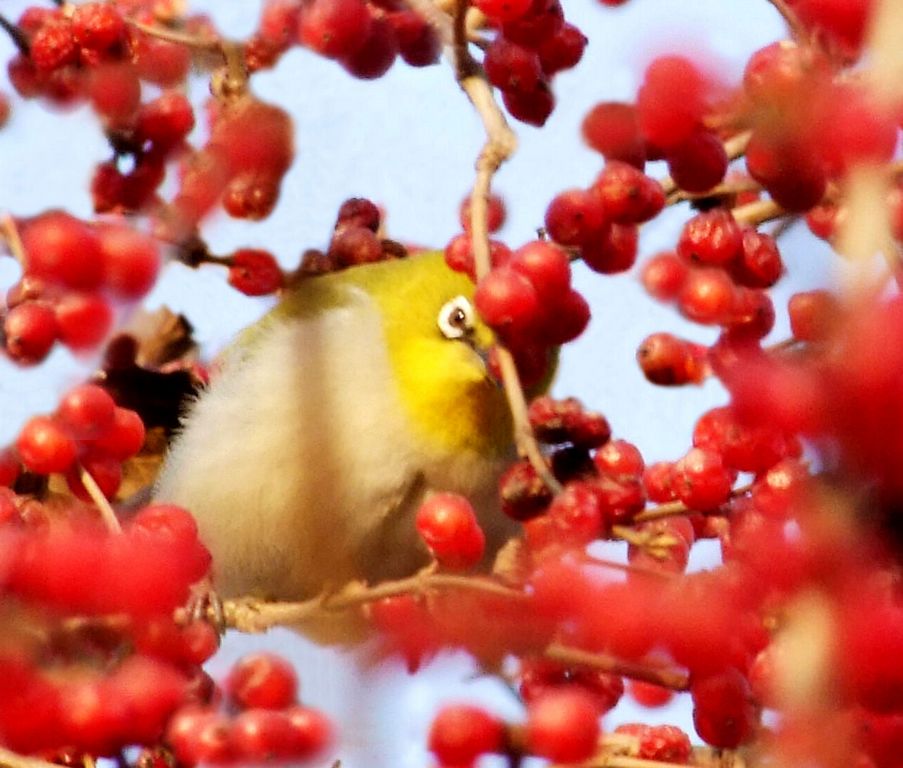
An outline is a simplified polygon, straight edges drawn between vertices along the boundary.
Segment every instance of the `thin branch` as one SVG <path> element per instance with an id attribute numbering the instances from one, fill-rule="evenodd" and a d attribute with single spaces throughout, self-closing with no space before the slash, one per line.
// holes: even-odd
<path id="1" fill-rule="evenodd" d="M 456 76 L 460 85 L 481 118 L 487 136 L 476 163 L 476 176 L 471 196 L 471 236 L 477 283 L 491 271 L 488 223 L 488 204 L 493 176 L 499 168 L 516 150 L 517 140 L 496 100 L 482 69 L 469 53 L 466 22 L 467 0 L 458 0 L 455 7 L 453 53 Z M 554 493 L 561 492 L 561 486 L 552 474 L 543 457 L 529 423 L 527 402 L 514 359 L 509 350 L 498 344 L 498 360 L 504 389 L 512 415 L 515 441 L 520 455 L 527 458 L 547 487 Z"/>
<path id="2" fill-rule="evenodd" d="M 0 217 L 0 231 L 10 253 L 24 270 L 26 263 L 26 256 L 23 244 L 15 220 L 10 214 L 6 213 Z"/>
<path id="3" fill-rule="evenodd" d="M 78 468 L 79 479 L 93 502 L 98 509 L 102 520 L 108 531 L 115 534 L 120 534 L 122 529 L 114 510 L 91 474 L 79 463 Z"/>
<path id="4" fill-rule="evenodd" d="M 756 201 L 745 205 L 734 208 L 731 212 L 736 221 L 742 224 L 746 224 L 755 225 L 780 218 L 786 215 L 786 211 L 777 203 L 770 199 Z"/>
<path id="5" fill-rule="evenodd" d="M 698 511 L 689 509 L 686 505 L 678 501 L 673 501 L 658 505 L 655 507 L 645 510 L 634 516 L 633 522 L 638 523 L 646 522 L 652 520 L 684 515 L 693 513 Z M 731 491 L 729 498 L 735 498 L 744 495 L 753 489 L 751 484 L 747 484 L 736 488 Z M 796 343 L 797 340 L 793 339 L 792 342 Z"/>
<path id="6" fill-rule="evenodd" d="M 390 597 L 405 595 L 423 595 L 438 591 L 468 591 L 520 601 L 530 599 L 528 595 L 518 590 L 510 588 L 490 579 L 424 571 L 409 578 L 385 582 L 370 588 L 354 581 L 338 593 L 323 595 L 302 602 L 264 602 L 252 598 L 229 600 L 223 603 L 223 613 L 226 626 L 250 633 L 264 632 L 276 626 L 288 626 L 300 624 L 335 613 L 349 610 Z M 187 620 L 187 612 L 179 611 L 176 617 L 177 621 Z M 208 609 L 208 618 L 213 618 Z"/>
<path id="7" fill-rule="evenodd" d="M 209 52 L 225 53 L 222 41 L 217 38 L 202 38 L 189 34 L 159 26 L 146 24 L 133 18 L 127 18 L 128 23 L 137 29 L 153 37 L 166 41 Z"/>
<path id="8" fill-rule="evenodd" d="M 29 39 L 22 29 L 10 21 L 2 14 L 0 14 L 0 27 L 8 34 L 19 51 L 24 56 L 28 56 L 30 51 Z"/>
<path id="9" fill-rule="evenodd" d="M 543 655 L 547 658 L 567 665 L 584 666 L 655 684 L 676 691 L 686 691 L 689 687 L 689 675 L 681 670 L 670 667 L 658 667 L 624 660 L 605 653 L 595 653 L 553 642 L 545 650 Z"/>
<path id="10" fill-rule="evenodd" d="M 787 3 L 786 0 L 768 0 L 783 19 L 787 25 L 792 37 L 799 42 L 805 42 L 808 38 L 808 33 L 799 20 L 794 12 Z"/>

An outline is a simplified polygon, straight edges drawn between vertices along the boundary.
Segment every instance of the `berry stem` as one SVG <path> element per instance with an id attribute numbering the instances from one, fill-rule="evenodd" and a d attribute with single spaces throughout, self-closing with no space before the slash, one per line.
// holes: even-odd
<path id="1" fill-rule="evenodd" d="M 222 41 L 216 38 L 206 39 L 163 27 L 146 24 L 130 17 L 127 22 L 144 33 L 162 40 L 206 51 L 219 52 L 224 54 Z"/>
<path id="2" fill-rule="evenodd" d="M 491 271 L 488 221 L 488 210 L 492 178 L 499 168 L 516 150 L 517 140 L 497 102 L 481 67 L 470 54 L 467 45 L 466 13 L 468 6 L 467 0 L 458 0 L 455 5 L 453 54 L 456 74 L 459 84 L 480 116 L 487 137 L 476 162 L 476 176 L 470 200 L 471 230 L 476 275 L 478 284 Z M 547 487 L 555 494 L 561 492 L 561 486 L 548 468 L 533 434 L 529 421 L 526 397 L 518 375 L 513 356 L 505 347 L 498 344 L 498 359 L 504 388 L 513 420 L 515 441 L 520 455 L 527 458 Z"/>
<path id="3" fill-rule="evenodd" d="M 98 485 L 94 479 L 90 474 L 83 466 L 79 465 L 78 470 L 79 478 L 86 491 L 99 511 L 102 520 L 108 531 L 114 534 L 122 534 L 122 529 L 114 510 Z"/>
<path id="4" fill-rule="evenodd" d="M 667 197 L 666 202 L 667 206 L 678 204 L 685 201 L 692 200 L 706 199 L 713 197 L 724 197 L 744 192 L 761 190 L 761 186 L 753 180 L 749 179 L 747 180 L 737 181 L 720 184 L 703 193 L 691 193 L 677 188 L 672 194 Z"/>
<path id="5" fill-rule="evenodd" d="M 29 56 L 30 47 L 28 38 L 22 30 L 18 26 L 11 22 L 2 14 L 0 14 L 0 26 L 7 32 L 21 54 L 24 56 Z"/>
<path id="6" fill-rule="evenodd" d="M 26 261 L 25 252 L 15 220 L 10 214 L 6 213 L 0 217 L 0 231 L 10 253 L 16 260 L 24 270 Z"/>
<path id="7" fill-rule="evenodd" d="M 734 208 L 731 212 L 736 221 L 742 224 L 756 225 L 783 217 L 786 213 L 783 208 L 771 199 L 764 199 Z"/>
<path id="8" fill-rule="evenodd" d="M 632 519 L 636 523 L 640 523 L 658 519 L 683 515 L 693 512 L 684 503 L 677 501 L 672 501 L 657 506 L 639 513 Z M 747 484 L 736 488 L 732 490 L 730 496 L 733 498 L 741 496 L 752 490 L 752 484 Z M 773 346 L 777 348 L 783 349 L 796 344 L 798 340 L 790 339 Z"/>
<path id="9" fill-rule="evenodd" d="M 569 666 L 586 666 L 658 685 L 677 691 L 683 691 L 689 689 L 689 677 L 685 672 L 669 667 L 658 667 L 630 662 L 605 653 L 595 653 L 553 642 L 543 651 L 545 657 Z"/>
<path id="10" fill-rule="evenodd" d="M 807 42 L 808 36 L 805 29 L 799 21 L 795 14 L 785 0 L 767 0 L 775 9 L 784 20 L 788 27 L 793 38 L 800 42 Z"/>

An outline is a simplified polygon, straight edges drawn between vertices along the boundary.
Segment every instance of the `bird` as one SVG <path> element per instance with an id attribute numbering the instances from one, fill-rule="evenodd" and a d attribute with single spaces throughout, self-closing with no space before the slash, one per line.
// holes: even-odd
<path id="1" fill-rule="evenodd" d="M 501 473 L 515 457 L 511 415 L 503 390 L 489 372 L 488 359 L 495 336 L 474 310 L 472 279 L 449 268 L 439 251 L 351 267 L 298 281 L 268 314 L 240 334 L 221 356 L 210 385 L 189 404 L 157 480 L 154 498 L 186 507 L 197 520 L 200 537 L 213 556 L 212 586 L 221 598 L 249 596 L 270 600 L 305 600 L 357 579 L 371 583 L 410 575 L 429 562 L 429 552 L 417 534 L 413 519 L 421 502 L 434 492 L 457 492 L 471 499 L 486 536 L 488 559 L 512 533 L 512 523 L 499 510 L 497 485 Z"/>

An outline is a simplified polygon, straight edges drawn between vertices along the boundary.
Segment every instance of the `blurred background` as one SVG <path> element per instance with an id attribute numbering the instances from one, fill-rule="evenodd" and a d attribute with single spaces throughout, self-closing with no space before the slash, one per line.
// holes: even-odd
<path id="1" fill-rule="evenodd" d="M 295 119 L 296 158 L 275 212 L 262 223 L 246 223 L 218 215 L 205 223 L 202 233 L 215 253 L 257 245 L 275 252 L 285 268 L 293 268 L 304 248 L 326 247 L 339 203 L 352 196 L 368 197 L 386 210 L 388 235 L 403 242 L 440 247 L 459 231 L 458 205 L 472 183 L 474 161 L 484 138 L 479 120 L 455 82 L 449 64 L 414 70 L 399 61 L 387 75 L 374 82 L 355 81 L 337 64 L 294 47 L 273 70 L 254 75 L 252 88 L 259 98 L 282 105 Z M 590 38 L 582 63 L 555 79 L 557 107 L 542 130 L 514 123 L 520 148 L 496 177 L 494 188 L 506 201 L 509 219 L 499 236 L 514 248 L 534 237 L 550 198 L 567 187 L 587 186 L 601 169 L 603 159 L 580 142 L 580 121 L 596 101 L 633 100 L 646 62 L 665 50 L 687 54 L 702 62 L 728 85 L 738 82 L 749 53 L 783 36 L 783 23 L 767 0 L 633 0 L 615 9 L 590 0 L 564 0 L 566 17 Z M 717 383 L 665 390 L 647 383 L 633 360 L 638 345 L 649 332 L 665 330 L 708 344 L 717 332 L 684 322 L 673 309 L 656 304 L 644 294 L 635 270 L 619 276 L 595 275 L 577 263 L 574 281 L 592 306 L 593 320 L 583 336 L 564 350 L 554 393 L 576 396 L 608 417 L 616 436 L 637 443 L 648 462 L 679 457 L 688 447 L 694 420 L 703 410 L 727 399 Z M 363 674 L 338 653 L 314 648 L 287 631 L 261 637 L 229 637 L 210 667 L 215 677 L 251 647 L 278 650 L 298 661 L 302 700 L 322 706 L 344 724 L 348 745 L 340 751 L 345 767 L 388 764 L 403 768 L 428 765 L 424 734 L 439 702 L 451 699 L 488 702 L 494 710 L 514 719 L 520 714 L 516 698 L 499 683 L 479 678 L 467 658 L 444 656 L 413 677 L 393 662 Z M 87 186 L 95 164 L 109 158 L 109 148 L 97 121 L 85 106 L 63 113 L 13 95 L 12 117 L 0 134 L 0 212 L 24 217 L 58 206 L 84 218 L 92 215 Z M 191 319 L 206 356 L 215 354 L 240 328 L 269 308 L 269 300 L 247 298 L 226 285 L 225 270 L 208 266 L 196 271 L 171 264 L 145 306 L 165 305 Z M 0 361 L 0 445 L 11 441 L 27 416 L 54 408 L 60 393 L 92 372 L 97 359 L 77 358 L 59 346 L 46 364 L 28 370 Z M 789 274 L 773 292 L 778 317 L 773 339 L 787 336 L 786 299 L 793 291 L 831 280 L 831 256 L 799 224 L 784 237 L 783 251 Z M 227 37 L 244 38 L 254 30 L 261 3 L 190 0 L 190 10 L 207 12 Z M 636 719 L 677 724 L 694 734 L 688 708 L 680 697 L 664 709 L 640 712 L 626 698 L 604 721 L 608 727 Z M 669 210 L 641 231 L 640 259 L 672 246 L 687 210 Z M 0 289 L 5 290 L 19 275 L 14 260 L 0 257 Z M 717 556 L 717 547 L 696 546 L 690 567 L 703 567 Z M 20 0 L 1 0 L 0 12 L 14 20 L 28 4 Z M 193 81 L 193 102 L 201 104 L 208 90 L 203 76 Z M 7 62 L 15 50 L 7 37 L 0 37 L 0 55 Z M 654 165 L 647 169 L 652 177 L 666 174 Z M 11 94 L 3 69 L 0 88 Z"/>

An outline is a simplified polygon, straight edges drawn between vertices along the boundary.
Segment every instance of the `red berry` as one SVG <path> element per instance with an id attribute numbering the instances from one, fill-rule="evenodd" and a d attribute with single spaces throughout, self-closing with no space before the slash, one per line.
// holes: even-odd
<path id="1" fill-rule="evenodd" d="M 0 449 L 0 486 L 10 488 L 15 483 L 20 473 L 20 462 L 18 457 L 12 448 Z"/>
<path id="2" fill-rule="evenodd" d="M 259 652 L 242 657 L 232 666 L 224 683 L 225 691 L 231 702 L 240 709 L 260 708 L 265 709 L 284 709 L 294 704 L 298 693 L 298 682 L 294 668 L 282 657 L 271 653 Z"/>
<path id="3" fill-rule="evenodd" d="M 74 350 L 78 351 L 95 347 L 103 340 L 112 325 L 113 313 L 107 301 L 97 294 L 83 293 L 68 293 L 60 300 L 56 307 L 56 320 L 59 331 L 59 336 L 62 343 Z"/>
<path id="4" fill-rule="evenodd" d="M 502 92 L 503 102 L 510 115 L 520 121 L 538 128 L 544 125 L 554 109 L 555 99 L 551 89 L 543 79 L 536 88 L 527 91 L 515 90 L 506 90 Z"/>
<path id="5" fill-rule="evenodd" d="M 644 143 L 640 134 L 636 110 L 633 105 L 619 102 L 602 102 L 595 105 L 584 118 L 581 129 L 583 137 L 587 144 L 600 153 L 608 160 L 621 160 L 642 169 L 645 161 Z"/>
<path id="6" fill-rule="evenodd" d="M 827 186 L 827 178 L 823 164 L 813 147 L 787 140 L 783 141 L 771 140 L 755 132 L 747 147 L 745 159 L 750 176 L 763 185 L 775 201 L 788 211 L 799 212 L 807 210 L 821 201 L 825 194 Z"/>
<path id="7" fill-rule="evenodd" d="M 67 485 L 75 496 L 86 501 L 93 501 L 93 497 L 84 486 L 81 475 L 82 470 L 88 473 L 99 488 L 102 495 L 108 499 L 112 499 L 120 487 L 122 479 L 122 467 L 119 461 L 103 457 L 83 457 L 80 461 L 78 467 L 71 467 L 66 474 Z"/>
<path id="8" fill-rule="evenodd" d="M 559 194 L 550 202 L 545 214 L 545 226 L 549 237 L 557 243 L 567 246 L 577 246 L 588 240 L 605 226 L 606 220 L 604 203 L 592 192 L 580 189 L 572 189 Z"/>
<path id="9" fill-rule="evenodd" d="M 501 329 L 526 329 L 538 318 L 540 306 L 537 292 L 530 280 L 509 267 L 501 267 L 492 271 L 478 284 L 475 294 L 475 305 L 480 314 L 489 325 Z"/>
<path id="10" fill-rule="evenodd" d="M 377 205 L 367 198 L 349 198 L 342 203 L 337 214 L 336 221 L 334 229 L 336 233 L 352 227 L 363 227 L 375 233 L 379 230 L 382 217 L 382 213 Z"/>
<path id="11" fill-rule="evenodd" d="M 603 415 L 586 409 L 578 399 L 571 397 L 559 400 L 546 395 L 535 398 L 530 404 L 528 411 L 529 420 L 538 440 L 550 444 L 560 444 L 568 442 L 578 446 L 591 449 L 603 445 L 610 439 L 611 429 L 607 420 Z"/>
<path id="12" fill-rule="evenodd" d="M 688 273 L 688 268 L 685 262 L 672 252 L 664 252 L 650 258 L 642 267 L 641 278 L 643 285 L 649 294 L 660 301 L 671 301 L 677 298 Z"/>
<path id="13" fill-rule="evenodd" d="M 576 66 L 582 58 L 588 39 L 575 25 L 566 22 L 563 26 L 552 35 L 542 41 L 538 51 L 543 72 L 548 78 L 562 71 L 570 69 Z"/>
<path id="14" fill-rule="evenodd" d="M 193 109 L 185 95 L 177 91 L 167 91 L 157 98 L 142 105 L 136 117 L 135 132 L 136 138 L 143 142 L 150 142 L 157 149 L 166 149 L 176 146 L 194 129 L 195 121 Z"/>
<path id="15" fill-rule="evenodd" d="M 485 549 L 485 537 L 477 519 L 475 511 L 469 501 L 462 496 L 450 493 L 435 493 L 421 504 L 417 512 L 415 522 L 417 530 L 432 553 L 441 564 L 454 569 L 465 569 L 474 566 L 482 559 Z"/>
<path id="16" fill-rule="evenodd" d="M 631 680 L 628 684 L 628 692 L 635 701 L 642 706 L 649 708 L 654 708 L 664 706 L 670 702 L 674 696 L 674 692 L 667 688 L 643 681 L 637 680 Z"/>
<path id="17" fill-rule="evenodd" d="M 529 10 L 524 15 L 517 19 L 503 24 L 502 33 L 509 41 L 534 49 L 538 49 L 542 42 L 558 31 L 564 23 L 564 15 L 559 0 L 532 0 Z"/>
<path id="18" fill-rule="evenodd" d="M 140 103 L 141 89 L 137 74 L 131 64 L 115 63 L 107 63 L 92 68 L 87 79 L 86 93 L 96 113 L 103 118 L 107 124 L 115 127 L 129 123 Z"/>
<path id="19" fill-rule="evenodd" d="M 733 476 L 730 470 L 726 468 L 720 455 L 712 451 L 693 447 L 687 454 L 675 463 L 672 472 L 672 486 L 678 498 L 689 508 L 701 511 L 705 511 L 716 508 L 728 500 L 733 484 Z"/>
<path id="20" fill-rule="evenodd" d="M 592 191 L 602 201 L 606 217 L 613 221 L 626 224 L 646 222 L 655 217 L 664 207 L 665 197 L 660 184 L 626 162 L 614 160 L 607 162 L 602 172 L 592 186 Z"/>
<path id="21" fill-rule="evenodd" d="M 79 290 L 93 290 L 100 285 L 102 278 L 102 260 L 98 241 L 95 233 L 87 224 L 62 211 L 49 211 L 25 222 L 22 228 L 22 242 L 26 257 L 25 269 L 28 274 L 61 284 Z"/>
<path id="22" fill-rule="evenodd" d="M 258 174 L 250 173 L 241 173 L 229 182 L 224 193 L 222 204 L 226 213 L 235 218 L 257 221 L 266 218 L 274 209 L 279 197 L 279 179 L 269 174 Z"/>
<path id="23" fill-rule="evenodd" d="M 837 327 L 842 312 L 840 303 L 836 296 L 825 290 L 794 293 L 788 303 L 788 310 L 791 329 L 794 337 L 803 341 L 823 341 L 828 337 L 833 329 Z"/>
<path id="24" fill-rule="evenodd" d="M 706 131 L 698 131 L 682 142 L 668 150 L 667 159 L 669 171 L 676 184 L 682 189 L 692 193 L 700 193 L 705 192 L 718 184 L 724 179 L 728 166 L 728 158 L 722 142 L 713 134 Z"/>
<path id="25" fill-rule="evenodd" d="M 641 129 L 645 138 L 660 148 L 667 149 L 675 147 L 685 141 L 694 133 L 701 121 L 706 107 L 705 101 L 707 85 L 703 76 L 697 67 L 687 59 L 676 55 L 657 57 L 647 69 L 637 96 L 637 110 Z"/>
<path id="26" fill-rule="evenodd" d="M 496 752 L 502 749 L 505 737 L 503 724 L 495 717 L 477 707 L 465 705 L 446 705 L 435 716 L 430 729 L 428 745 L 440 764 L 450 766 L 462 766 L 469 765 L 482 754 Z"/>
<path id="27" fill-rule="evenodd" d="M 729 669 L 724 672 L 695 680 L 691 683 L 691 695 L 694 703 L 693 718 L 697 732 L 702 739 L 712 746 L 724 749 L 734 749 L 749 739 L 757 722 L 757 712 L 752 700 L 748 682 L 736 669 Z"/>
<path id="28" fill-rule="evenodd" d="M 742 245 L 738 257 L 731 266 L 731 275 L 738 284 L 752 288 L 768 288 L 774 285 L 783 273 L 783 264 L 779 250 L 773 237 L 765 233 L 761 233 L 752 228 L 744 228 L 742 235 Z"/>
<path id="29" fill-rule="evenodd" d="M 180 763 L 186 765 L 227 763 L 236 759 L 231 738 L 232 725 L 229 716 L 206 709 L 188 707 L 176 712 L 167 725 L 165 740 Z"/>
<path id="30" fill-rule="evenodd" d="M 139 415 L 134 411 L 125 408 L 115 407 L 112 422 L 101 434 L 92 440 L 91 444 L 93 449 L 112 458 L 124 461 L 138 453 L 144 443 L 145 433 L 144 425 Z"/>
<path id="31" fill-rule="evenodd" d="M 722 270 L 714 268 L 691 269 L 679 294 L 678 305 L 682 314 L 689 319 L 702 324 L 719 324 L 727 319 L 733 307 L 735 287 L 732 281 Z"/>
<path id="32" fill-rule="evenodd" d="M 625 440 L 619 439 L 609 441 L 596 450 L 593 459 L 597 469 L 601 474 L 609 475 L 615 477 L 624 476 L 641 477 L 645 467 L 644 461 L 638 447 Z"/>
<path id="33" fill-rule="evenodd" d="M 38 71 L 46 73 L 59 69 L 69 64 L 74 64 L 78 58 L 78 47 L 73 34 L 72 24 L 69 19 L 57 14 L 53 19 L 42 25 L 32 36 L 29 42 L 29 57 Z"/>
<path id="34" fill-rule="evenodd" d="M 324 714 L 311 708 L 300 706 L 291 706 L 284 711 L 289 723 L 291 740 L 293 752 L 293 758 L 297 760 L 307 760 L 314 757 L 325 749 L 332 741 L 334 737 L 332 724 Z"/>
<path id="35" fill-rule="evenodd" d="M 228 283 L 243 293 L 250 296 L 258 296 L 273 293 L 282 287 L 284 278 L 282 271 L 272 254 L 263 250 L 246 248 L 235 251 L 230 259 Z"/>
<path id="36" fill-rule="evenodd" d="M 12 359 L 23 364 L 32 364 L 40 362 L 49 354 L 58 335 L 58 329 L 55 312 L 50 305 L 39 301 L 28 301 L 12 307 L 5 315 L 3 328 L 6 350 Z"/>
<path id="37" fill-rule="evenodd" d="M 645 377 L 652 383 L 664 386 L 678 386 L 691 383 L 696 384 L 702 383 L 708 375 L 707 353 L 705 347 L 689 342 L 667 333 L 660 332 L 648 336 L 641 344 L 636 353 L 637 361 Z"/>
<path id="38" fill-rule="evenodd" d="M 145 295 L 154 285 L 160 268 L 160 257 L 155 240 L 129 227 L 112 224 L 98 228 L 99 242 L 103 266 L 103 282 L 106 288 L 117 297 L 129 299 L 136 299 Z"/>
<path id="39" fill-rule="evenodd" d="M 371 15 L 365 3 L 360 0 L 314 0 L 302 8 L 298 23 L 298 38 L 302 44 L 329 58 L 338 58 L 350 55 L 362 45 L 369 34 L 371 23 Z"/>
<path id="40" fill-rule="evenodd" d="M 525 15 L 530 8 L 531 4 L 531 0 L 475 0 L 474 6 L 480 10 L 491 20 L 502 23 L 512 21 Z"/>
<path id="41" fill-rule="evenodd" d="M 554 762 L 577 762 L 590 758 L 596 750 L 599 733 L 598 710 L 591 694 L 575 690 L 557 690 L 549 692 L 529 705 L 526 729 L 526 743 L 530 752 Z"/>
<path id="42" fill-rule="evenodd" d="M 489 82 L 503 91 L 514 91 L 520 93 L 526 93 L 536 90 L 543 78 L 543 74 L 538 53 L 534 50 L 512 42 L 499 34 L 486 50 L 483 65 Z"/>
<path id="43" fill-rule="evenodd" d="M 538 331 L 541 341 L 554 346 L 558 346 L 577 338 L 586 328 L 591 318 L 591 311 L 588 303 L 578 291 L 572 289 L 567 292 L 545 307 L 545 317 Z"/>
<path id="44" fill-rule="evenodd" d="M 523 245 L 514 252 L 510 262 L 510 268 L 528 278 L 533 286 L 541 302 L 556 303 L 570 291 L 571 270 L 569 257 L 563 249 L 547 241 L 536 240 Z"/>
<path id="45" fill-rule="evenodd" d="M 644 730 L 640 736 L 637 757 L 641 759 L 657 761 L 675 764 L 688 764 L 691 754 L 691 745 L 688 735 L 678 728 L 670 725 L 656 725 Z"/>
<path id="46" fill-rule="evenodd" d="M 63 426 L 75 437 L 79 439 L 93 437 L 106 431 L 112 426 L 116 405 L 109 393 L 100 386 L 92 384 L 83 384 L 72 389 L 63 397 L 57 410 L 56 417 Z"/>
<path id="47" fill-rule="evenodd" d="M 423 67 L 437 63 L 441 54 L 441 42 L 436 30 L 417 13 L 410 10 L 401 10 L 387 14 L 387 18 L 393 27 L 398 44 L 399 54 L 408 65 L 416 67 Z"/>
<path id="48" fill-rule="evenodd" d="M 489 233 L 495 233 L 504 225 L 507 214 L 505 204 L 502 198 L 492 193 L 489 197 L 487 208 L 487 228 Z M 469 195 L 463 199 L 459 208 L 459 221 L 465 233 L 471 233 L 471 196 Z"/>
<path id="49" fill-rule="evenodd" d="M 380 261 L 383 257 L 383 250 L 381 241 L 374 232 L 364 226 L 349 226 L 336 232 L 331 242 L 327 255 L 340 267 L 345 267 Z"/>
<path id="50" fill-rule="evenodd" d="M 340 61 L 342 65 L 352 76 L 362 79 L 376 79 L 382 76 L 390 69 L 398 54 L 398 44 L 393 26 L 385 18 L 375 17 L 371 20 L 369 32 L 361 44 L 351 52 L 341 57 Z"/>
<path id="51" fill-rule="evenodd" d="M 25 468 L 38 474 L 47 474 L 64 472 L 72 465 L 76 458 L 76 445 L 73 439 L 57 421 L 47 416 L 36 416 L 27 422 L 20 432 L 15 446 Z"/>
<path id="52" fill-rule="evenodd" d="M 677 254 L 691 263 L 720 266 L 727 265 L 741 254 L 743 242 L 743 234 L 739 225 L 730 213 L 724 209 L 718 208 L 696 215 L 685 224 L 678 241 Z"/>
<path id="53" fill-rule="evenodd" d="M 119 10 L 115 7 L 106 3 L 98 2 L 89 2 L 75 7 L 71 19 L 73 36 L 78 45 L 95 51 L 104 52 L 123 43 L 125 39 L 126 24 Z"/>
<path id="54" fill-rule="evenodd" d="M 499 493 L 502 505 L 502 511 L 511 518 L 518 521 L 528 520 L 542 513 L 548 506 L 552 499 L 553 495 L 530 462 L 524 459 L 513 463 L 504 473 L 499 481 Z"/>
<path id="55" fill-rule="evenodd" d="M 581 258 L 590 269 L 603 274 L 613 274 L 626 271 L 632 267 L 636 260 L 638 245 L 638 229 L 636 225 L 612 223 L 598 232 L 589 239 L 581 244 Z"/>

